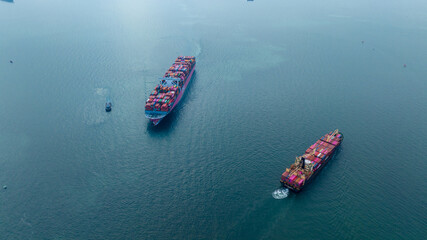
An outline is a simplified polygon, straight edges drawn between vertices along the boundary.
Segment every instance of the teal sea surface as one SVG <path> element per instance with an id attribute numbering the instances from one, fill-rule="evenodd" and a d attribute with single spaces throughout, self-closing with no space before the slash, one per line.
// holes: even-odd
<path id="1" fill-rule="evenodd" d="M 108 0 L 75 1 L 55 0 L 0 0 L 0 187 L 0 213 L 0 239 L 424 239 L 427 232 L 427 4 L 424 0 L 397 1 L 283 0 L 223 0 L 211 1 L 189 0 Z M 290 164 L 321 136 L 337 127 L 344 133 L 345 139 L 332 160 L 303 191 L 280 200 L 272 198 L 272 192 L 280 187 L 280 175 Z M 157 82 L 178 55 L 194 55 L 197 59 L 197 68 L 184 97 L 177 108 L 155 128 L 144 116 L 144 103 Z M 111 98 L 113 108 L 109 114 L 104 109 L 106 98 Z"/>

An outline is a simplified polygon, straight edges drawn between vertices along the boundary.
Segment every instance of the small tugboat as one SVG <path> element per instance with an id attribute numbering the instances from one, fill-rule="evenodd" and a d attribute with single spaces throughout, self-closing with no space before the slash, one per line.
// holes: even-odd
<path id="1" fill-rule="evenodd" d="M 105 107 L 106 112 L 110 112 L 112 108 L 112 104 L 110 100 L 110 99 L 107 98 L 106 102 Z"/>

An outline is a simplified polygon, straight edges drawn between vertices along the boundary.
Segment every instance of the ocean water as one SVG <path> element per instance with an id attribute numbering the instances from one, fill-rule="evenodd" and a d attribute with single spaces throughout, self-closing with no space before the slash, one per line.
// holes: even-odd
<path id="1" fill-rule="evenodd" d="M 6 185 L 8 189 L 0 189 L 0 239 L 423 239 L 427 232 L 427 177 L 426 173 L 427 137 L 427 4 L 423 1 L 343 1 L 233 0 L 201 1 L 197 0 L 131 1 L 1 0 L 0 6 L 0 186 Z M 304 191 L 279 200 L 272 198 L 272 192 L 278 188 L 281 173 L 320 136 L 338 127 L 346 138 L 335 156 Z M 197 59 L 197 69 L 184 98 L 177 109 L 155 128 L 144 118 L 144 101 L 162 75 L 178 55 L 194 55 Z M 105 113 L 104 104 L 108 96 L 114 105 L 111 113 Z"/>

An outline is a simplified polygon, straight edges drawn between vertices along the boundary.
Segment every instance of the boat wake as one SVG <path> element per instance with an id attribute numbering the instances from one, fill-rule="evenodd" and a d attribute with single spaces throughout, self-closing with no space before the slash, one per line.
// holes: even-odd
<path id="1" fill-rule="evenodd" d="M 195 57 L 199 57 L 200 53 L 201 55 L 202 49 L 202 48 L 200 44 L 200 41 L 197 41 L 195 45 L 196 49 L 196 51 L 194 55 Z"/>
<path id="2" fill-rule="evenodd" d="M 289 189 L 285 188 L 278 188 L 280 189 L 276 189 L 272 194 L 273 198 L 278 199 L 283 199 L 288 197 L 289 193 Z"/>
<path id="3" fill-rule="evenodd" d="M 105 88 L 95 88 L 95 94 L 100 96 L 104 96 L 108 95 L 109 91 L 109 89 Z"/>

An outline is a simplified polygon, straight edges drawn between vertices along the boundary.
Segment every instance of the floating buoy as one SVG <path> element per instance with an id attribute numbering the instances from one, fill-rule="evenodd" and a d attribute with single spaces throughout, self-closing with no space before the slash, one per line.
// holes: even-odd
<path id="1" fill-rule="evenodd" d="M 4 184 L 3 189 L 7 189 L 7 186 L 5 185 Z"/>
<path id="2" fill-rule="evenodd" d="M 407 65 L 405 64 L 403 66 L 405 69 Z"/>
<path id="3" fill-rule="evenodd" d="M 12 59 L 11 61 L 10 59 L 10 63 L 13 63 Z"/>

